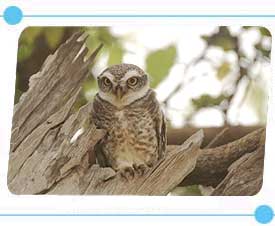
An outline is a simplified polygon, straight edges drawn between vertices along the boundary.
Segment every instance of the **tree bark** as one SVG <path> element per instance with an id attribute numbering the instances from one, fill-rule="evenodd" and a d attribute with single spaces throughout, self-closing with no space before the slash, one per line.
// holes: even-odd
<path id="1" fill-rule="evenodd" d="M 265 129 L 263 128 L 255 131 L 243 137 L 238 140 L 232 142 L 215 148 L 209 149 L 205 149 L 201 150 L 201 154 L 198 158 L 196 166 L 193 172 L 185 178 L 181 185 L 182 186 L 192 185 L 197 184 L 216 187 L 228 173 L 228 167 L 244 155 L 253 152 L 259 148 L 261 140 L 264 140 L 265 134 Z"/>
<path id="2" fill-rule="evenodd" d="M 82 33 L 77 33 L 64 44 L 52 55 L 47 58 L 41 70 L 36 74 L 31 77 L 29 89 L 20 99 L 19 103 L 15 106 L 11 139 L 11 145 L 8 176 L 8 185 L 11 192 L 18 194 L 36 194 L 49 189 L 62 178 L 70 172 L 73 168 L 81 163 L 87 152 L 87 147 L 91 146 L 95 143 L 103 136 L 103 132 L 97 129 L 92 125 L 84 136 L 81 137 L 82 144 L 80 146 L 70 145 L 69 140 L 80 126 L 89 116 L 90 104 L 84 107 L 74 114 L 74 105 L 81 90 L 82 83 L 88 75 L 89 66 L 93 61 L 101 46 L 84 63 L 84 58 L 88 51 L 84 44 L 85 40 L 80 40 Z"/>
<path id="3" fill-rule="evenodd" d="M 239 159 L 233 163 L 231 165 L 228 169 L 228 173 L 221 183 L 218 185 L 211 195 L 216 196 L 223 196 L 227 195 L 228 196 L 232 195 L 237 196 L 244 196 L 253 195 L 257 194 L 260 190 L 262 186 L 263 178 L 264 159 L 264 155 L 265 137 L 263 132 L 259 144 L 257 148 L 254 152 L 245 154 Z"/>
<path id="4" fill-rule="evenodd" d="M 205 136 L 202 145 L 203 149 L 204 148 L 211 142 L 212 142 L 215 137 L 220 133 L 223 131 L 222 137 L 215 141 L 211 146 L 211 148 L 220 146 L 236 140 L 258 129 L 264 127 L 262 126 L 237 126 L 227 125 L 223 127 L 207 127 L 203 128 Z M 172 128 L 168 128 L 168 144 L 177 145 L 175 144 L 180 144 L 197 131 L 198 127 L 192 127 L 188 126 L 190 127 L 177 128 L 177 129 Z"/>

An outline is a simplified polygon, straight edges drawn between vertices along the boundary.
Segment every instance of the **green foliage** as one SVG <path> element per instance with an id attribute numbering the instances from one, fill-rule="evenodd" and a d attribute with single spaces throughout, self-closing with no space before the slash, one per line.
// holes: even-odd
<path id="1" fill-rule="evenodd" d="M 48 46 L 51 50 L 54 50 L 59 45 L 62 40 L 65 31 L 65 27 L 27 27 L 22 33 L 19 39 L 18 60 L 18 62 L 22 62 L 30 57 L 35 47 L 36 49 L 37 47 L 37 43 L 36 43 L 39 37 L 44 38 L 45 38 L 46 41 Z"/>
<path id="2" fill-rule="evenodd" d="M 271 33 L 270 32 L 267 28 L 263 27 L 260 27 L 259 30 L 261 34 L 261 35 L 271 37 Z"/>
<path id="3" fill-rule="evenodd" d="M 226 96 L 225 95 L 221 95 L 217 97 L 214 97 L 207 94 L 204 94 L 197 98 L 193 98 L 192 100 L 192 104 L 196 109 L 197 110 L 208 107 L 216 106 L 221 104 L 226 98 Z"/>
<path id="4" fill-rule="evenodd" d="M 25 43 L 21 43 L 23 44 L 19 45 L 18 50 L 18 62 L 20 62 L 24 61 L 24 60 L 29 58 L 31 56 L 33 49 L 33 45 L 31 44 Z"/>
<path id="5" fill-rule="evenodd" d="M 257 82 L 253 81 L 249 83 L 248 93 L 247 100 L 248 105 L 252 106 L 252 108 L 257 116 L 261 123 L 265 123 L 266 122 L 267 102 L 267 90 L 266 90 L 264 85 L 260 82 Z"/>
<path id="6" fill-rule="evenodd" d="M 37 38 L 41 33 L 42 29 L 41 27 L 28 27 L 30 28 L 26 28 L 22 33 L 19 39 L 18 56 L 18 62 L 21 62 L 27 59 L 31 56 L 33 49 L 34 47 L 35 49 L 34 43 Z"/>
<path id="7" fill-rule="evenodd" d="M 206 35 L 202 35 L 201 38 L 206 41 L 207 45 L 209 46 L 213 46 L 222 48 L 225 51 L 233 50 L 236 48 L 237 44 L 237 38 L 231 34 L 227 27 L 220 27 L 218 31 L 215 33 L 208 36 Z"/>
<path id="8" fill-rule="evenodd" d="M 97 83 L 95 79 L 94 80 L 93 76 L 89 76 L 88 78 L 83 85 L 82 89 L 85 99 L 88 101 L 92 100 L 93 96 L 97 93 L 98 89 Z"/>
<path id="9" fill-rule="evenodd" d="M 48 29 L 45 29 L 44 32 L 45 38 L 49 47 L 54 50 L 61 41 L 64 34 L 64 27 L 48 27 Z"/>
<path id="10" fill-rule="evenodd" d="M 202 195 L 200 190 L 198 186 L 199 185 L 191 185 L 193 186 L 177 187 L 172 191 L 171 191 L 170 195 L 175 195 L 179 196 L 177 195 L 184 196 L 200 196 Z"/>
<path id="11" fill-rule="evenodd" d="M 23 93 L 22 91 L 16 88 L 15 90 L 14 103 L 14 104 L 18 103 L 20 98 Z"/>
<path id="12" fill-rule="evenodd" d="M 248 30 L 252 28 L 254 28 L 252 29 L 258 28 L 258 29 L 262 36 L 266 36 L 271 37 L 271 33 L 270 32 L 267 28 L 263 27 L 259 27 L 249 26 L 244 26 L 242 27 L 244 30 Z"/>
<path id="13" fill-rule="evenodd" d="M 271 53 L 270 49 L 266 49 L 263 45 L 261 41 L 257 42 L 259 43 L 256 43 L 254 47 L 262 54 L 262 56 L 269 58 L 270 58 L 270 55 Z"/>
<path id="14" fill-rule="evenodd" d="M 29 27 L 25 29 L 22 33 L 19 39 L 19 44 L 23 43 L 32 44 L 34 43 L 37 37 L 41 34 L 44 29 L 45 29 L 47 28 L 37 27 Z"/>
<path id="15" fill-rule="evenodd" d="M 263 57 L 270 58 L 271 51 L 270 48 L 267 49 L 264 47 L 262 42 L 264 37 L 271 37 L 271 33 L 270 32 L 267 28 L 263 27 L 256 27 L 250 26 L 246 26 L 242 28 L 246 30 L 253 29 L 257 28 L 259 31 L 261 36 L 259 41 L 254 45 L 255 48 Z"/>
<path id="16" fill-rule="evenodd" d="M 109 53 L 108 64 L 109 65 L 119 64 L 123 62 L 122 61 L 124 53 L 123 47 L 118 43 L 116 43 L 114 44 L 110 47 Z"/>
<path id="17" fill-rule="evenodd" d="M 146 70 L 152 78 L 151 85 L 152 87 L 156 87 L 163 79 L 163 78 L 167 76 L 171 68 L 175 63 L 177 55 L 177 50 L 174 44 L 165 48 L 154 51 L 148 54 L 148 55 L 146 59 Z"/>
<path id="18" fill-rule="evenodd" d="M 86 44 L 89 50 L 88 55 L 89 55 L 101 44 L 105 45 L 104 46 L 103 51 L 102 49 L 101 53 L 107 53 L 109 56 L 109 62 L 119 62 L 122 57 L 123 53 L 122 45 L 119 38 L 113 35 L 108 27 L 95 27 L 91 28 L 86 28 L 85 30 L 88 35 L 89 35 L 87 39 Z M 118 50 L 118 53 L 114 52 Z"/>
<path id="19" fill-rule="evenodd" d="M 224 79 L 230 72 L 231 70 L 231 64 L 228 62 L 224 61 L 217 69 L 216 77 L 220 80 Z"/>

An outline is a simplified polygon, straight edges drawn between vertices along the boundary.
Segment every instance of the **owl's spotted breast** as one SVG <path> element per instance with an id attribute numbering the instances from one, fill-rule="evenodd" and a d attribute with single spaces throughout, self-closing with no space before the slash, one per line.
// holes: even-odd
<path id="1" fill-rule="evenodd" d="M 163 116 L 153 90 L 149 90 L 147 94 L 142 98 L 134 102 L 128 106 L 122 109 L 118 109 L 111 104 L 103 100 L 98 95 L 95 99 L 93 105 L 93 117 L 97 126 L 107 131 L 107 134 L 98 146 L 96 151 L 100 165 L 111 166 L 113 169 L 118 170 L 129 167 L 142 166 L 152 166 L 158 159 L 162 157 L 165 150 L 165 145 L 161 145 L 162 142 L 166 142 L 166 134 L 165 127 L 161 126 L 162 123 L 166 123 L 163 120 Z"/>

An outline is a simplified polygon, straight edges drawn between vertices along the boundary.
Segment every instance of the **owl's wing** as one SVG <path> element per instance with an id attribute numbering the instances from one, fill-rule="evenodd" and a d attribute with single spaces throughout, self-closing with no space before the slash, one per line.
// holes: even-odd
<path id="1" fill-rule="evenodd" d="M 108 162 L 106 157 L 103 151 L 103 148 L 102 141 L 100 141 L 95 145 L 94 150 L 96 158 L 96 163 L 100 165 L 102 167 L 106 167 L 108 166 Z"/>
<path id="2" fill-rule="evenodd" d="M 103 151 L 103 144 L 106 134 L 102 139 L 98 141 L 98 143 L 94 146 L 94 150 L 96 161 L 96 163 L 100 165 L 102 167 L 106 167 L 108 166 L 108 162 L 106 157 Z M 93 103 L 93 107 L 91 113 L 91 117 L 93 121 L 98 129 L 102 129 L 102 119 L 99 117 L 103 114 L 100 114 L 100 111 L 102 111 L 102 104 L 99 100 L 97 96 L 96 96 Z"/>
<path id="3" fill-rule="evenodd" d="M 158 142 L 158 159 L 159 159 L 163 158 L 166 152 L 167 138 L 166 126 L 166 122 L 165 117 L 162 111 L 160 109 L 159 117 L 156 117 L 156 134 Z"/>

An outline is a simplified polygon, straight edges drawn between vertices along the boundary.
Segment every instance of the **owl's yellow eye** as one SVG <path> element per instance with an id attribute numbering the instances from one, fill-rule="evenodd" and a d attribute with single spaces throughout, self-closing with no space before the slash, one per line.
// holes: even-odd
<path id="1" fill-rule="evenodd" d="M 138 79 L 135 77 L 133 77 L 127 80 L 127 84 L 130 86 L 134 86 L 138 83 Z"/>
<path id="2" fill-rule="evenodd" d="M 108 78 L 105 78 L 107 77 L 103 78 L 103 81 L 104 85 L 108 86 L 112 83 L 111 82 Z"/>

